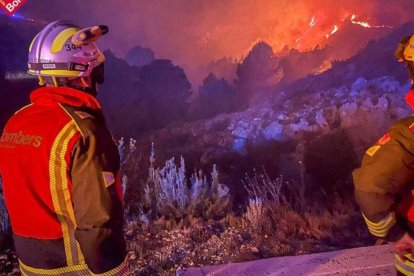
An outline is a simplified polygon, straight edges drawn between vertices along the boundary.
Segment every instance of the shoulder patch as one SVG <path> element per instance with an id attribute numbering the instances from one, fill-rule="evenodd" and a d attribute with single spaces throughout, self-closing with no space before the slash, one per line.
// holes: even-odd
<path id="1" fill-rule="evenodd" d="M 115 178 L 113 173 L 112 172 L 108 172 L 104 171 L 102 173 L 104 181 L 106 187 L 108 187 L 115 183 Z"/>
<path id="2" fill-rule="evenodd" d="M 82 119 L 91 118 L 95 118 L 92 115 L 86 112 L 82 111 L 75 111 L 74 113 Z"/>

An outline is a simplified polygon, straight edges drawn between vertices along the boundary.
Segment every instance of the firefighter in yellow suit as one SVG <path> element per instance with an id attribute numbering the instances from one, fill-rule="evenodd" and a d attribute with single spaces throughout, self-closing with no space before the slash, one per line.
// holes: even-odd
<path id="1" fill-rule="evenodd" d="M 355 195 L 370 233 L 375 236 L 393 243 L 395 253 L 395 264 L 399 275 L 414 275 L 414 116 L 410 116 L 395 123 L 390 127 L 386 134 L 367 150 L 363 158 L 361 166 L 352 173 L 355 187 Z M 405 62 L 409 71 L 413 84 L 411 90 L 406 97 L 406 101 L 414 111 L 414 35 L 402 40 L 396 52 L 396 57 L 401 61 Z"/>

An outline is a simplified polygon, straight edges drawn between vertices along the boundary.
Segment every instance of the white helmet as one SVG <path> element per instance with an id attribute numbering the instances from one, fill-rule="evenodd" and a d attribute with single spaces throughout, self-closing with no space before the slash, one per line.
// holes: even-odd
<path id="1" fill-rule="evenodd" d="M 77 25 L 68 21 L 61 21 L 55 21 L 49 24 L 39 33 L 35 37 L 31 43 L 29 48 L 28 63 L 28 73 L 39 77 L 39 84 L 43 85 L 47 83 L 57 86 L 66 84 L 68 80 L 80 77 L 85 77 L 92 76 L 94 82 L 103 83 L 103 65 L 105 58 L 103 54 L 94 42 L 97 39 L 108 32 L 108 27 L 103 25 L 87 28 L 81 30 Z"/>

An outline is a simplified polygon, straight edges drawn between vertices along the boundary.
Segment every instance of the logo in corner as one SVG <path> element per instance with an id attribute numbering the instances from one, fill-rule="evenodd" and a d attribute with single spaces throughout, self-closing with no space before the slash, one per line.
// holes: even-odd
<path id="1" fill-rule="evenodd" d="M 20 9 L 27 0 L 0 0 L 0 7 L 5 11 L 7 15 L 11 16 L 19 9 Z"/>

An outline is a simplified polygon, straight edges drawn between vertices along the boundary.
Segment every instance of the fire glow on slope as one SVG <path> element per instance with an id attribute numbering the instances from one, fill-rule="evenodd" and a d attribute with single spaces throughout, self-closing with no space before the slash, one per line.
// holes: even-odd
<path id="1" fill-rule="evenodd" d="M 354 14 L 352 14 L 350 18 L 347 14 L 345 18 L 342 22 L 342 23 L 346 23 L 348 18 L 349 18 L 349 21 L 353 24 L 358 25 L 365 28 L 392 28 L 391 26 L 383 25 L 371 25 L 370 23 L 363 21 L 357 21 L 355 20 L 357 16 Z M 339 28 L 338 25 L 334 25 L 332 31 L 324 37 L 327 39 L 337 32 L 338 32 Z"/>
<path id="2" fill-rule="evenodd" d="M 356 24 L 361 26 L 365 28 L 392 28 L 391 26 L 381 25 L 371 25 L 370 23 L 362 21 L 355 21 L 356 17 L 355 13 L 354 15 L 353 13 L 350 19 L 352 23 L 352 24 Z"/>
<path id="3" fill-rule="evenodd" d="M 318 16 L 314 15 L 310 18 L 308 26 L 301 36 L 298 37 L 295 42 L 295 49 L 306 51 L 306 47 L 317 45 L 324 46 L 327 42 L 322 41 L 328 39 L 340 30 L 344 24 L 348 24 L 349 23 L 360 26 L 364 28 L 392 28 L 391 26 L 385 25 L 374 25 L 366 21 L 357 20 L 358 15 L 344 12 L 342 22 L 334 22 L 333 18 L 326 19 L 323 14 Z M 329 33 L 326 33 L 326 27 L 323 26 L 329 25 L 332 21 L 333 24 Z M 270 41 L 271 45 L 272 43 L 271 39 Z"/>
<path id="4" fill-rule="evenodd" d="M 295 48 L 299 48 L 301 45 L 301 41 L 302 37 L 306 36 L 312 28 L 316 25 L 317 21 L 317 17 L 314 15 L 311 19 L 309 23 L 309 27 L 306 31 L 301 37 L 297 38 L 295 44 Z"/>
<path id="5" fill-rule="evenodd" d="M 327 39 L 338 31 L 339 29 L 337 25 L 334 25 L 332 30 L 329 35 L 328 33 L 325 37 Z"/>

